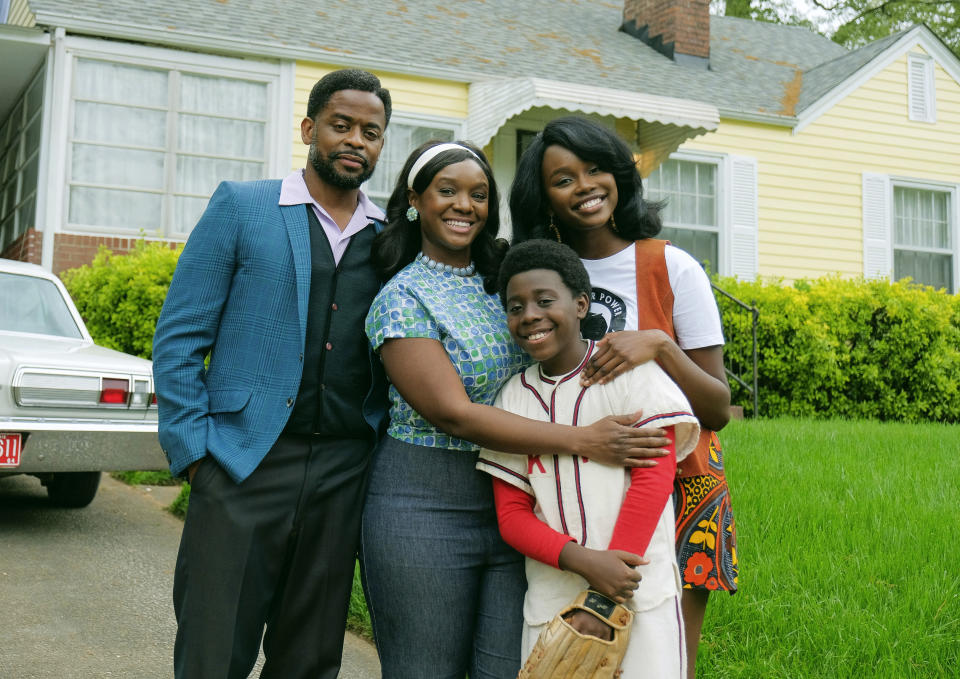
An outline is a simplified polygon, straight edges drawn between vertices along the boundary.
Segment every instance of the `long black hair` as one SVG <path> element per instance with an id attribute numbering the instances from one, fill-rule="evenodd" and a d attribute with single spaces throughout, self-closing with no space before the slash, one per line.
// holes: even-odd
<path id="1" fill-rule="evenodd" d="M 438 172 L 447 166 L 467 160 L 477 161 L 485 175 L 489 185 L 487 218 L 484 226 L 471 245 L 471 256 L 476 265 L 477 271 L 483 278 L 485 290 L 492 295 L 496 290 L 496 277 L 508 244 L 505 240 L 496 238 L 500 227 L 498 194 L 490 165 L 482 151 L 469 143 L 458 141 L 454 143 L 465 148 L 445 150 L 427 162 L 416 175 L 412 188 L 418 194 L 422 194 Z M 425 143 L 411 153 L 399 174 L 395 188 L 388 201 L 386 211 L 387 225 L 373 242 L 373 264 L 381 280 L 386 281 L 415 259 L 421 247 L 422 239 L 419 220 L 412 222 L 407 220 L 406 213 L 410 205 L 408 195 L 408 177 L 412 166 L 422 153 L 432 147 L 444 142 L 434 140 Z"/>
<path id="2" fill-rule="evenodd" d="M 557 239 L 550 226 L 549 200 L 542 177 L 542 165 L 544 152 L 548 146 L 557 145 L 569 150 L 582 160 L 596 163 L 600 170 L 614 175 L 619 200 L 613 212 L 618 235 L 627 240 L 639 240 L 657 235 L 663 226 L 658 214 L 663 204 L 644 201 L 642 183 L 635 159 L 627 144 L 611 130 L 590 120 L 574 115 L 551 120 L 531 143 L 521 157 L 511 190 L 509 202 L 515 243 L 535 238 Z M 555 224 L 564 237 L 565 226 L 560 223 Z"/>

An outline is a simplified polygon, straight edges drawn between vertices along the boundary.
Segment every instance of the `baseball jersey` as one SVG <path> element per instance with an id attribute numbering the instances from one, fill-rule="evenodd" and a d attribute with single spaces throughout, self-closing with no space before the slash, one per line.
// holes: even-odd
<path id="1" fill-rule="evenodd" d="M 544 375 L 537 363 L 512 378 L 502 389 L 495 402 L 497 407 L 536 420 L 573 425 L 588 425 L 607 416 L 643 411 L 643 420 L 635 426 L 675 426 L 677 460 L 682 460 L 695 446 L 699 433 L 698 422 L 681 390 L 656 363 L 650 362 L 636 367 L 607 384 L 581 387 L 578 377 L 595 349 L 592 341 L 579 367 L 566 375 L 554 377 Z M 550 527 L 573 538 L 586 548 L 607 550 L 630 482 L 630 470 L 564 454 L 519 456 L 482 449 L 476 467 L 536 497 L 535 515 Z M 636 612 L 650 609 L 681 591 L 675 556 L 673 510 L 667 500 L 645 555 L 651 563 L 638 567 L 643 579 L 629 604 Z M 524 604 L 524 616 L 528 625 L 544 624 L 587 586 L 581 576 L 526 558 L 528 588 Z"/>

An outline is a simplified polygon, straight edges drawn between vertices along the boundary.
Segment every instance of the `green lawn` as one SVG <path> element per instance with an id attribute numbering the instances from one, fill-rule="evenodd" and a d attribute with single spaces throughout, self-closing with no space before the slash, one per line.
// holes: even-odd
<path id="1" fill-rule="evenodd" d="M 698 678 L 871 678 L 960 677 L 960 548 L 954 543 L 960 536 L 960 426 L 776 419 L 732 422 L 721 434 L 738 529 L 741 589 L 737 595 L 714 594 L 708 609 L 698 664 Z M 357 577 L 347 627 L 369 637 L 369 620 Z"/>
<path id="2" fill-rule="evenodd" d="M 738 528 L 741 590 L 737 595 L 713 594 L 706 620 L 698 665 L 698 678 L 867 678 L 960 677 L 960 551 L 953 541 L 960 536 L 960 426 L 910 425 L 777 419 L 733 422 L 721 433 Z M 350 629 L 369 630 L 358 581 L 351 601 Z"/>
<path id="3" fill-rule="evenodd" d="M 713 595 L 708 612 L 698 665 L 698 677 L 955 677 L 960 675 L 960 553 L 955 542 L 960 528 L 960 426 L 882 424 L 867 422 L 780 420 L 732 422 L 722 433 L 728 477 L 737 521 L 740 591 L 736 596 Z"/>

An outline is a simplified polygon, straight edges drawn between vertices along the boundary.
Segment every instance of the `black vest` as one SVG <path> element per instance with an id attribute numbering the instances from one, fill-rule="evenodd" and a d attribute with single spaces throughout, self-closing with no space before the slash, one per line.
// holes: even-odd
<path id="1" fill-rule="evenodd" d="M 368 342 L 364 329 L 364 321 L 369 308 L 379 289 L 378 281 L 371 262 L 371 245 L 376 234 L 372 225 L 353 235 L 338 265 L 334 261 L 329 242 L 312 207 L 306 204 L 310 228 L 311 258 L 311 275 L 302 379 L 295 405 L 284 431 L 288 433 L 315 434 L 339 438 L 367 438 L 373 433 L 363 416 L 362 405 L 371 385 L 371 375 Z"/>

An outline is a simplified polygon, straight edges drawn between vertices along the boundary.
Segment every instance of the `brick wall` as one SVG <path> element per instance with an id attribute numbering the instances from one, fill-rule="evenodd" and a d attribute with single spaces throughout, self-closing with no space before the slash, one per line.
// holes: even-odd
<path id="1" fill-rule="evenodd" d="M 674 42 L 674 52 L 698 57 L 709 58 L 709 20 L 709 0 L 624 0 L 623 18 L 625 24 L 633 22 L 637 29 L 647 27 L 650 39 L 660 38 L 664 44 Z"/>
<path id="2" fill-rule="evenodd" d="M 65 270 L 74 268 L 90 263 L 97 253 L 100 246 L 104 245 L 115 254 L 125 254 L 134 248 L 140 238 L 125 238 L 105 236 L 94 236 L 67 234 L 55 234 L 54 239 L 54 250 L 52 272 L 58 275 Z M 171 248 L 177 247 L 177 243 L 170 243 Z"/>
<path id="3" fill-rule="evenodd" d="M 0 257 L 37 264 L 41 264 L 42 234 L 34 229 L 30 228 L 0 253 Z"/>

